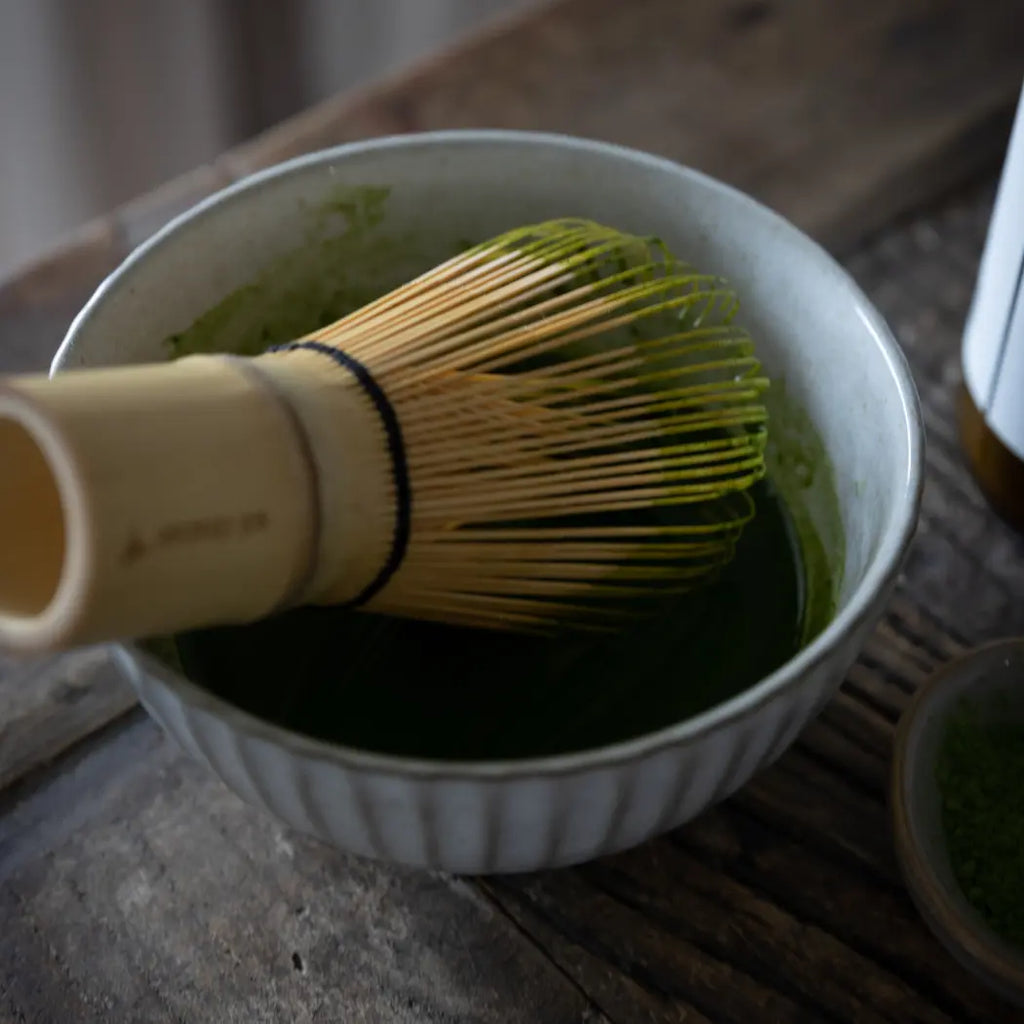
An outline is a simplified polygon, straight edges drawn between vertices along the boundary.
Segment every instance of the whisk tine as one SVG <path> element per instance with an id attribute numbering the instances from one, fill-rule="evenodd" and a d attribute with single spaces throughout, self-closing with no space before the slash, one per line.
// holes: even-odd
<path id="1" fill-rule="evenodd" d="M 409 470 L 411 531 L 402 563 L 367 605 L 371 610 L 501 628 L 546 628 L 554 624 L 584 625 L 630 612 L 638 596 L 671 592 L 706 581 L 731 558 L 738 538 L 755 509 L 747 491 L 764 475 L 766 413 L 761 397 L 767 385 L 749 333 L 733 324 L 739 299 L 726 282 L 675 259 L 662 242 L 622 233 L 584 220 L 568 219 L 527 226 L 470 248 L 305 340 L 333 346 L 366 367 L 396 409 Z"/>

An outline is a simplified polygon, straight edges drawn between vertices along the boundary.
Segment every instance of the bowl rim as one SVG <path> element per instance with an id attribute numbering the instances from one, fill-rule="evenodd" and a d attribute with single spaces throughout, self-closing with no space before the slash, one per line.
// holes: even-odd
<path id="1" fill-rule="evenodd" d="M 199 221 L 216 208 L 257 191 L 278 179 L 364 153 L 377 151 L 505 145 L 554 149 L 628 162 L 683 179 L 768 222 L 815 260 L 830 265 L 850 297 L 871 340 L 880 351 L 896 389 L 906 435 L 905 479 L 878 549 L 844 607 L 808 645 L 754 685 L 700 713 L 657 730 L 611 744 L 558 754 L 516 759 L 477 760 L 435 759 L 380 753 L 317 739 L 263 720 L 218 697 L 127 644 L 113 646 L 138 691 L 142 689 L 143 662 L 190 705 L 231 722 L 235 728 L 300 756 L 352 768 L 415 778 L 506 779 L 581 772 L 618 763 L 631 762 L 695 740 L 752 714 L 821 666 L 846 639 L 875 617 L 880 598 L 890 593 L 915 530 L 923 485 L 923 428 L 918 393 L 906 359 L 887 322 L 851 276 L 821 245 L 776 211 L 737 188 L 673 160 L 615 143 L 560 133 L 496 129 L 457 129 L 375 137 L 307 153 L 252 173 L 198 201 L 143 241 L 105 278 L 73 320 L 52 361 L 49 374 L 61 372 L 83 326 L 141 262 L 151 257 L 186 225 Z"/>
<path id="2" fill-rule="evenodd" d="M 944 947 L 987 985 L 1019 1005 L 1024 1006 L 1024 951 L 1019 951 L 995 932 L 970 904 L 959 888 L 952 891 L 940 876 L 915 823 L 912 781 L 934 763 L 926 763 L 920 753 L 922 740 L 930 731 L 944 727 L 954 706 L 929 719 L 926 714 L 935 701 L 945 697 L 948 689 L 967 697 L 978 676 L 969 672 L 976 662 L 984 662 L 1003 651 L 1024 655 L 1024 637 L 1010 636 L 995 639 L 963 652 L 937 669 L 915 693 L 902 714 L 895 732 L 889 786 L 891 819 L 897 856 L 906 885 L 925 923 Z"/>

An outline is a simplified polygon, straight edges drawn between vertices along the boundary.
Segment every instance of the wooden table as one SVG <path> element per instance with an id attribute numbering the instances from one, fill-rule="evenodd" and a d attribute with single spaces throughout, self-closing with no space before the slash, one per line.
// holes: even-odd
<path id="1" fill-rule="evenodd" d="M 103 648 L 0 668 L 0 1021 L 179 1021 L 678 1022 L 994 1022 L 1020 1019 L 965 975 L 926 932 L 899 881 L 888 830 L 885 795 L 892 726 L 915 688 L 938 664 L 982 639 L 1024 631 L 1024 544 L 992 515 L 962 465 L 952 412 L 960 333 L 988 220 L 995 176 L 1024 67 L 1024 9 L 1019 0 L 823 3 L 817 0 L 565 0 L 529 12 L 389 83 L 330 102 L 103 220 L 0 288 L 0 366 L 6 370 L 45 367 L 73 314 L 106 272 L 167 218 L 218 186 L 280 158 L 342 140 L 396 131 L 483 125 L 561 130 L 634 144 L 690 163 L 750 190 L 833 247 L 887 315 L 914 365 L 928 427 L 927 478 L 920 527 L 896 596 L 837 697 L 779 764 L 690 825 L 633 851 L 573 870 L 476 882 L 401 870 L 348 858 L 287 830 L 241 802 L 170 744 L 138 709 Z"/>

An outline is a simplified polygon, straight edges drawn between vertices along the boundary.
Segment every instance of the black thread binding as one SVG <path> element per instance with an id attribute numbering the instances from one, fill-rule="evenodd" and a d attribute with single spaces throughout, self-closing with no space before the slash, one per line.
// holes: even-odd
<path id="1" fill-rule="evenodd" d="M 396 500 L 396 516 L 390 552 L 383 566 L 375 578 L 353 599 L 344 603 L 342 607 L 354 608 L 366 603 L 387 584 L 402 562 L 408 546 L 411 524 L 411 492 L 405 447 L 398 418 L 387 396 L 366 367 L 357 360 L 335 347 L 317 341 L 299 341 L 274 347 L 268 351 L 285 351 L 297 349 L 308 349 L 325 355 L 353 374 L 371 400 L 381 418 L 385 431 L 391 461 Z"/>

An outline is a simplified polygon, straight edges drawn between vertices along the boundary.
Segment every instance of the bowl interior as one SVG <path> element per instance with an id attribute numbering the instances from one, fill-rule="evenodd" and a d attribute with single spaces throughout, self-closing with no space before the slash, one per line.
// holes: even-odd
<path id="1" fill-rule="evenodd" d="M 471 243 L 521 224 L 562 216 L 586 216 L 632 232 L 661 236 L 677 255 L 733 281 L 742 299 L 740 318 L 755 336 L 760 356 L 771 378 L 770 474 L 796 520 L 810 588 L 821 588 L 837 615 L 892 573 L 885 560 L 904 544 L 916 499 L 915 430 L 912 390 L 884 324 L 842 270 L 815 245 L 776 215 L 723 185 L 664 161 L 615 147 L 558 137 L 482 132 L 439 134 L 373 142 L 307 158 L 234 187 L 175 223 L 136 253 L 83 311 L 54 363 L 54 369 L 167 359 L 167 339 L 184 331 L 183 351 L 205 332 L 217 337 L 217 347 L 242 351 L 262 340 L 267 328 L 297 337 L 339 301 L 354 305 L 401 282 Z"/>
<path id="2" fill-rule="evenodd" d="M 942 816 L 942 800 L 935 767 L 951 716 L 967 702 L 983 725 L 1024 722 L 1024 640 L 999 641 L 974 651 L 946 667 L 924 688 L 909 709 L 897 740 L 894 773 L 897 844 L 909 886 L 923 915 L 943 943 L 962 963 L 1019 1003 L 1024 1004 L 1024 953 L 999 938 L 969 902 L 955 877 L 945 839 Z"/>

